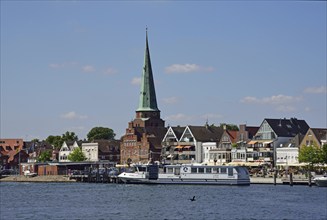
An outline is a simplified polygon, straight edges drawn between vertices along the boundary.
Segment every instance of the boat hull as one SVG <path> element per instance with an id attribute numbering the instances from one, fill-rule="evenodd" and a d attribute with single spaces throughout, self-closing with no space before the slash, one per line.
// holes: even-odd
<path id="1" fill-rule="evenodd" d="M 327 177 L 323 177 L 321 178 L 316 178 L 315 180 L 315 184 L 320 187 L 327 187 Z"/>
<path id="2" fill-rule="evenodd" d="M 246 185 L 250 185 L 250 180 L 241 180 L 221 179 L 212 180 L 206 179 L 159 179 L 155 180 L 143 179 L 122 178 L 121 178 L 120 176 L 120 178 L 124 183 L 131 184 L 173 184 L 194 185 Z"/>

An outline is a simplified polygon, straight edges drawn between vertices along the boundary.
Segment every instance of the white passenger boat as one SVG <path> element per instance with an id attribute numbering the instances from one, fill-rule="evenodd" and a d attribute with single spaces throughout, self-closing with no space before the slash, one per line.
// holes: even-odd
<path id="1" fill-rule="evenodd" d="M 250 180 L 248 171 L 245 167 L 237 166 L 214 166 L 200 165 L 186 164 L 184 165 L 167 165 L 160 167 L 160 169 L 158 165 L 135 165 L 131 168 L 132 170 L 125 172 L 121 173 L 118 177 L 120 180 L 126 183 L 158 184 L 193 184 L 216 185 L 250 185 Z"/>
<path id="2" fill-rule="evenodd" d="M 320 177 L 316 177 L 314 180 L 316 185 L 320 187 L 327 187 L 327 176 L 322 176 Z"/>

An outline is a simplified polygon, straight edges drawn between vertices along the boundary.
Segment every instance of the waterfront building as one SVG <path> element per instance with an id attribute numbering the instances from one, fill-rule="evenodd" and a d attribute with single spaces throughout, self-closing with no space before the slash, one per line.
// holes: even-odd
<path id="1" fill-rule="evenodd" d="M 299 153 L 299 148 L 297 147 L 290 146 L 288 147 L 284 147 L 276 148 L 276 166 L 295 166 L 299 165 L 298 157 Z"/>
<path id="2" fill-rule="evenodd" d="M 209 163 L 213 164 L 215 163 L 221 165 L 229 163 L 232 161 L 232 157 L 231 153 L 232 147 L 236 142 L 236 132 L 238 131 L 232 131 L 226 130 L 226 126 L 224 126 L 223 128 L 223 132 L 220 136 L 216 137 L 219 138 L 217 148 L 212 148 L 209 152 Z"/>
<path id="3" fill-rule="evenodd" d="M 68 158 L 69 154 L 76 148 L 79 148 L 79 146 L 77 142 L 78 141 L 71 142 L 70 140 L 69 142 L 65 142 L 63 143 L 61 149 L 60 147 L 59 156 L 59 162 L 70 162 L 70 160 Z"/>
<path id="4" fill-rule="evenodd" d="M 91 161 L 95 162 L 100 161 L 107 161 L 115 164 L 120 162 L 120 141 L 118 140 L 108 140 L 102 139 L 104 140 L 94 140 L 93 142 L 89 143 L 82 143 L 82 151 L 86 157 L 86 161 Z"/>
<path id="5" fill-rule="evenodd" d="M 248 143 L 248 147 L 247 149 L 252 151 L 254 156 L 257 160 L 255 161 L 263 162 L 267 163 L 275 167 L 277 157 L 276 153 L 276 149 L 282 147 L 287 143 L 288 143 L 297 135 L 302 134 L 306 134 L 309 128 L 308 124 L 304 120 L 300 120 L 293 118 L 288 119 L 284 118 L 285 119 L 264 119 L 260 126 L 260 127 L 253 139 Z"/>
<path id="6" fill-rule="evenodd" d="M 99 154 L 98 143 L 94 142 L 92 143 L 82 143 L 82 151 L 84 154 L 86 158 L 86 161 L 90 161 L 97 162 L 99 160 L 98 157 Z"/>
<path id="7" fill-rule="evenodd" d="M 136 112 L 135 119 L 129 122 L 125 133 L 121 138 L 120 157 L 121 155 L 120 161 L 122 164 L 137 163 L 139 162 L 146 163 L 150 161 L 159 161 L 161 152 L 161 142 L 167 130 L 165 127 L 165 123 L 160 116 L 160 111 L 157 105 L 156 95 L 152 69 L 148 41 L 148 34 L 146 30 L 146 42 L 145 53 L 139 100 L 139 104 Z"/>
<path id="8" fill-rule="evenodd" d="M 13 151 L 22 150 L 24 145 L 23 139 L 0 139 L 0 151 L 4 151 L 6 152 Z"/>
<path id="9" fill-rule="evenodd" d="M 0 169 L 18 169 L 18 167 L 20 162 L 27 162 L 28 154 L 23 150 L 24 144 L 23 139 L 0 139 Z"/>
<path id="10" fill-rule="evenodd" d="M 236 131 L 236 144 L 233 145 L 231 152 L 231 159 L 234 164 L 243 164 L 246 162 L 252 162 L 256 159 L 257 159 L 251 150 L 251 147 L 249 150 L 247 147 L 247 143 L 253 138 L 257 131 L 258 131 L 259 127 L 255 126 L 247 126 L 246 124 L 243 124 L 239 125 L 239 131 Z"/>
<path id="11" fill-rule="evenodd" d="M 207 124 L 204 126 L 197 126 L 175 127 L 169 127 L 167 132 L 164 137 L 162 141 L 163 150 L 162 151 L 162 159 L 164 163 L 169 164 L 197 163 L 201 163 L 205 160 L 206 152 L 208 155 L 209 148 L 209 144 L 211 149 L 218 145 L 224 132 L 223 128 L 218 127 L 214 126 L 210 126 Z"/>
<path id="12" fill-rule="evenodd" d="M 58 161 L 58 159 L 59 151 L 55 149 L 54 148 L 52 145 L 45 141 L 24 141 L 24 148 L 29 155 L 28 162 L 35 163 L 36 163 L 38 158 L 41 154 L 42 153 L 46 151 L 51 151 L 52 153 L 51 161 Z"/>
<path id="13" fill-rule="evenodd" d="M 118 140 L 95 140 L 94 142 L 98 143 L 98 157 L 99 161 L 108 161 L 116 164 L 120 162 L 120 141 Z"/>
<path id="14" fill-rule="evenodd" d="M 319 147 L 321 148 L 324 144 L 327 144 L 327 128 L 310 128 L 304 136 L 302 141 L 301 142 L 300 147 L 305 146 L 309 146 L 315 144 Z"/>

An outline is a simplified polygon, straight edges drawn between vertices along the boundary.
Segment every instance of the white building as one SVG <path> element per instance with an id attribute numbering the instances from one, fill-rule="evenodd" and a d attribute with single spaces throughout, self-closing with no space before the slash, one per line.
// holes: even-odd
<path id="1" fill-rule="evenodd" d="M 282 148 L 277 148 L 276 151 L 276 158 L 277 156 L 276 165 L 279 166 L 290 166 L 295 165 L 295 166 L 299 164 L 298 157 L 299 152 L 299 148 L 295 147 L 284 147 Z"/>
<path id="2" fill-rule="evenodd" d="M 82 143 L 82 151 L 86 157 L 86 161 L 99 161 L 99 155 L 98 157 L 99 153 L 98 143 Z"/>
<path id="3" fill-rule="evenodd" d="M 70 159 L 69 161 L 68 156 L 74 149 L 79 147 L 76 141 L 75 140 L 72 144 L 64 142 L 61 148 L 60 147 L 59 156 L 59 162 L 70 162 Z"/>
<path id="4" fill-rule="evenodd" d="M 212 155 L 210 158 L 210 150 L 217 149 L 217 143 L 215 142 L 206 142 L 202 144 L 203 151 L 204 157 L 203 155 L 204 160 L 203 158 L 203 163 L 208 163 L 206 164 L 213 163 L 214 163 L 214 159 Z"/>

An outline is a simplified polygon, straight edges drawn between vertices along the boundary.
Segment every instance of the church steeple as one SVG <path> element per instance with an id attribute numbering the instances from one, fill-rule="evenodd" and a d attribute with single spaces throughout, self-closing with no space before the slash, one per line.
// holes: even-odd
<path id="1" fill-rule="evenodd" d="M 156 111 L 156 112 L 160 111 L 157 106 L 157 102 L 156 97 L 154 82 L 152 70 L 151 63 L 149 48 L 148 43 L 148 32 L 146 27 L 146 44 L 144 62 L 142 77 L 141 82 L 141 86 L 138 109 L 135 111 L 140 112 L 149 112 Z"/>

